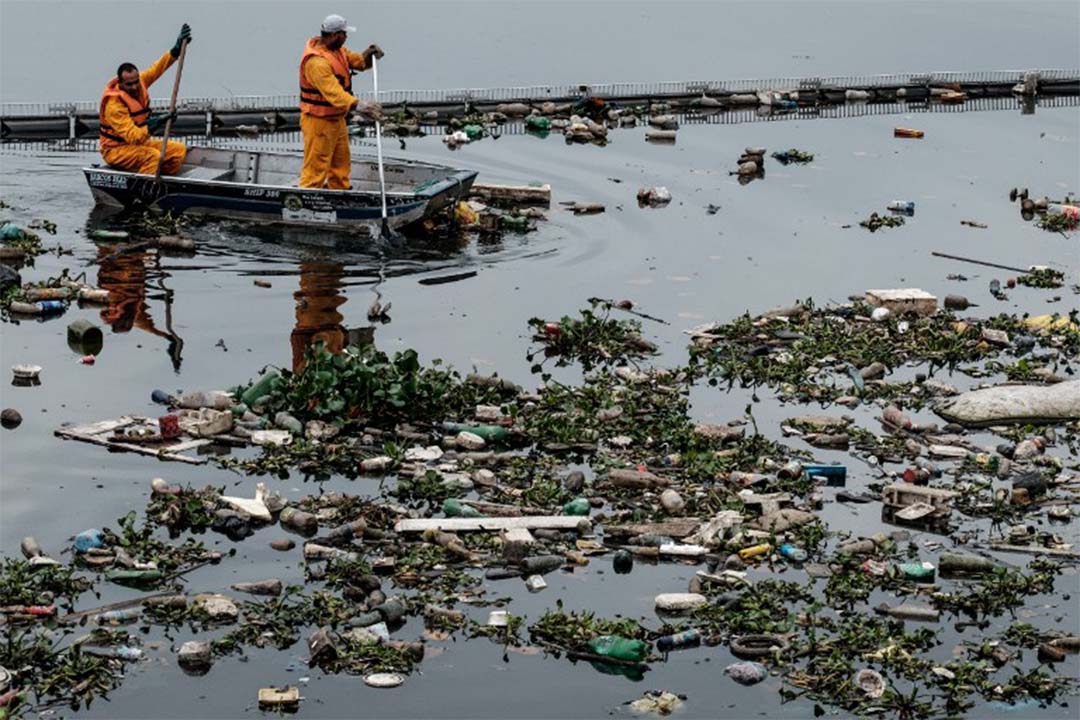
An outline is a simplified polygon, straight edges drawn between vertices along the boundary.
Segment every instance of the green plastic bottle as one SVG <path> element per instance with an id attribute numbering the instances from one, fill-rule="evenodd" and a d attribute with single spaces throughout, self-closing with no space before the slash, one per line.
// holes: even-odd
<path id="1" fill-rule="evenodd" d="M 275 369 L 267 369 L 252 386 L 242 393 L 241 400 L 247 407 L 252 407 L 256 401 L 274 391 L 281 384 L 281 379 L 279 371 Z"/>
<path id="2" fill-rule="evenodd" d="M 164 573 L 158 569 L 138 570 L 111 570 L 107 572 L 105 576 L 107 581 L 122 585 L 137 586 L 146 586 L 155 584 L 164 578 Z"/>
<path id="3" fill-rule="evenodd" d="M 589 647 L 595 654 L 625 661 L 640 662 L 646 657 L 648 646 L 643 640 L 631 639 L 620 636 L 603 635 L 589 640 Z"/>
<path id="4" fill-rule="evenodd" d="M 563 514 L 573 516 L 588 516 L 592 507 L 586 498 L 577 498 L 566 503 L 563 507 Z"/>
<path id="5" fill-rule="evenodd" d="M 456 433 L 464 431 L 469 432 L 478 436 L 489 442 L 503 442 L 509 439 L 510 434 L 506 427 L 495 425 L 470 425 L 461 423 L 449 422 L 443 422 L 442 426 L 445 431 Z"/>
<path id="6" fill-rule="evenodd" d="M 462 503 L 456 499 L 450 498 L 445 500 L 442 505 L 442 509 L 446 517 L 480 518 L 485 516 L 473 507 Z"/>
<path id="7" fill-rule="evenodd" d="M 462 129 L 470 141 L 479 140 L 483 135 L 483 127 L 479 125 L 472 124 L 468 125 L 465 125 Z"/>

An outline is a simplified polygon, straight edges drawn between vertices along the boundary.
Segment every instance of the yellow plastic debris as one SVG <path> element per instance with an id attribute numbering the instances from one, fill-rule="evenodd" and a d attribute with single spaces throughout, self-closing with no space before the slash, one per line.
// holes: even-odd
<path id="1" fill-rule="evenodd" d="M 1072 322 L 1068 316 L 1057 316 L 1049 314 L 1045 314 L 1025 319 L 1024 323 L 1027 328 L 1036 332 L 1048 332 L 1069 330 L 1076 331 L 1078 330 L 1076 323 Z"/>

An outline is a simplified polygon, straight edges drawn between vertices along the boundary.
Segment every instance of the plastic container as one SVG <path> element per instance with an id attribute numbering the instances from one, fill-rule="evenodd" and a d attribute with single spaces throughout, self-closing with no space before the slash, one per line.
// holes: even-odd
<path id="1" fill-rule="evenodd" d="M 206 408 L 229 411 L 235 402 L 230 395 L 222 391 L 195 391 L 184 393 L 176 398 L 176 403 L 181 407 L 187 409 L 197 409 Z"/>
<path id="2" fill-rule="evenodd" d="M 617 636 L 603 635 L 592 639 L 588 644 L 591 651 L 598 655 L 633 662 L 641 662 L 646 656 L 648 647 L 645 641 Z"/>

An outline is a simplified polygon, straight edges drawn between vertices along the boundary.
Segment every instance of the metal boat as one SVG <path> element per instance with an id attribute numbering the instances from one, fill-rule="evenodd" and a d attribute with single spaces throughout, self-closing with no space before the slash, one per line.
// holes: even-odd
<path id="1" fill-rule="evenodd" d="M 352 166 L 352 190 L 337 190 L 296 187 L 303 160 L 300 154 L 191 147 L 180 172 L 155 181 L 155 177 L 98 165 L 82 168 L 96 204 L 123 208 L 144 207 L 175 214 L 202 215 L 311 228 L 316 227 L 377 235 L 381 226 L 381 200 L 377 163 L 372 159 L 354 159 Z M 467 195 L 478 173 L 429 163 L 388 158 L 384 164 L 388 224 L 395 230 L 421 219 Z"/>

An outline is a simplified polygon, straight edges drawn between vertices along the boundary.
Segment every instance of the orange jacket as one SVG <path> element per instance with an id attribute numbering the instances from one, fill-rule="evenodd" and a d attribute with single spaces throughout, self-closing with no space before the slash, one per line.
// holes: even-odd
<path id="1" fill-rule="evenodd" d="M 308 42 L 299 64 L 300 108 L 303 113 L 318 117 L 331 118 L 343 116 L 357 100 L 351 93 L 351 70 L 365 70 L 366 66 L 363 55 L 351 52 L 345 47 L 332 51 L 323 46 L 319 37 L 313 37 Z"/>
<path id="2" fill-rule="evenodd" d="M 139 76 L 140 86 L 138 97 L 133 97 L 121 88 L 117 78 L 113 77 L 104 89 L 99 108 L 99 145 L 101 149 L 126 145 L 141 145 L 148 141 L 150 134 L 146 127 L 150 112 L 149 105 L 150 100 L 148 89 L 176 60 L 167 50 L 150 68 L 141 72 Z"/>

